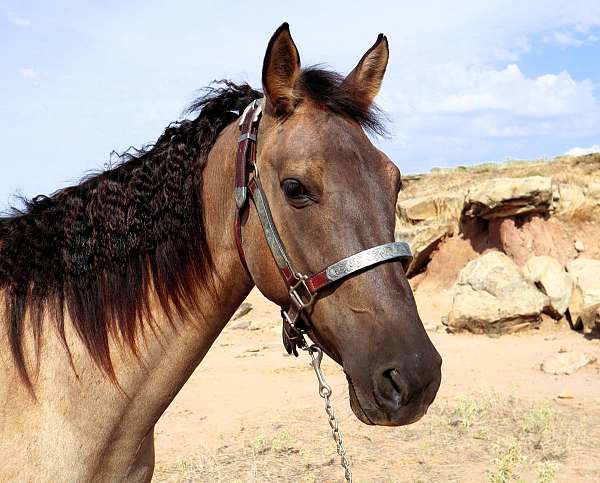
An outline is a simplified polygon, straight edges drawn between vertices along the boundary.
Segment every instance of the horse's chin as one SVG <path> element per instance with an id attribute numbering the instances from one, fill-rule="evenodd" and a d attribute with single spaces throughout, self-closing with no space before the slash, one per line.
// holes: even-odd
<path id="1" fill-rule="evenodd" d="M 358 419 L 362 422 L 368 425 L 375 425 L 375 423 L 370 420 L 363 409 L 359 401 L 353 384 L 348 377 L 348 385 L 350 405 L 353 412 Z"/>
<path id="2" fill-rule="evenodd" d="M 427 406 L 414 407 L 409 405 L 401 408 L 393 415 L 374 407 L 370 407 L 372 403 L 368 402 L 361 404 L 361 400 L 352 381 L 348 377 L 348 384 L 350 404 L 352 410 L 356 417 L 362 422 L 367 425 L 388 426 L 402 426 L 411 424 L 421 419 L 427 413 Z"/>

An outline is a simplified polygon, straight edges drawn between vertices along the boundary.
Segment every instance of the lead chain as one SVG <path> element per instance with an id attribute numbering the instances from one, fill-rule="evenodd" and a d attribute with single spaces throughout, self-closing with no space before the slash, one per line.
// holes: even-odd
<path id="1" fill-rule="evenodd" d="M 320 366 L 323 356 L 322 350 L 317 345 L 312 345 L 307 349 L 311 357 L 311 364 L 315 371 L 319 384 L 319 394 L 325 401 L 325 409 L 328 416 L 328 420 L 336 446 L 337 453 L 340 457 L 340 464 L 344 470 L 345 482 L 352 483 L 352 474 L 349 462 L 346 455 L 346 451 L 343 440 L 343 435 L 339 428 L 339 422 L 330 400 L 332 393 L 332 389 L 326 381 Z"/>

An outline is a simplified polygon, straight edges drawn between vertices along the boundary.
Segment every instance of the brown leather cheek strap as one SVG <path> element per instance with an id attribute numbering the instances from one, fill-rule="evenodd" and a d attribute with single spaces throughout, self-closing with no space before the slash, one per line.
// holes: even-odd
<path id="1" fill-rule="evenodd" d="M 283 328 L 283 341 L 288 353 L 298 355 L 297 348 L 307 348 L 304 334 L 310 330 L 309 318 L 307 313 L 313 305 L 320 290 L 334 283 L 340 282 L 353 274 L 385 262 L 399 260 L 406 264 L 412 259 L 410 247 L 406 242 L 401 241 L 388 243 L 369 248 L 339 261 L 312 275 L 305 275 L 294 268 L 274 223 L 265 194 L 260 181 L 259 172 L 256 165 L 256 146 L 258 126 L 263 102 L 257 100 L 250 104 L 242 115 L 236 160 L 235 198 L 238 209 L 235 230 L 236 243 L 242 264 L 247 268 L 242 242 L 241 229 L 241 217 L 249 195 L 255 205 L 269 248 L 289 291 L 289 307 L 282 308 Z"/>

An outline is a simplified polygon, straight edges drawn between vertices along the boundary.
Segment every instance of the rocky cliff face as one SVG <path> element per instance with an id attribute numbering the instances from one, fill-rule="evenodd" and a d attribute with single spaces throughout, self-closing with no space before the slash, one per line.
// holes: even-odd
<path id="1" fill-rule="evenodd" d="M 593 329 L 600 314 L 595 313 L 600 284 L 600 272 L 588 276 L 600 262 L 600 153 L 577 157 L 560 157 L 550 161 L 524 162 L 510 162 L 498 165 L 489 164 L 467 168 L 437 169 L 426 175 L 406 176 L 397 206 L 396 238 L 409 241 L 415 256 L 407 272 L 414 289 L 436 293 L 448 289 L 453 296 L 453 308 L 449 315 L 448 324 L 455 329 L 465 329 L 480 332 L 506 330 L 539 320 L 540 313 L 544 312 L 556 319 L 566 317 L 575 328 L 584 325 L 586 330 Z M 513 299 L 514 313 L 505 308 L 509 299 Z M 479 259 L 491 252 L 500 252 L 504 257 L 491 256 Z M 498 288 L 498 295 L 487 289 L 489 285 Z M 544 300 L 542 304 L 535 294 L 541 294 Z M 523 311 L 523 304 L 535 311 Z M 500 280 L 508 283 L 500 290 Z"/>

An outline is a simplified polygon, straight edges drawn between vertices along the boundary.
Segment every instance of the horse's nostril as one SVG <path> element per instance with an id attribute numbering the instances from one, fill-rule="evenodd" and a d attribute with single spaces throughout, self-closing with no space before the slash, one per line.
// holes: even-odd
<path id="1" fill-rule="evenodd" d="M 395 369 L 392 369 L 388 371 L 387 376 L 390 380 L 392 384 L 392 385 L 397 392 L 401 392 L 402 381 L 401 381 L 399 372 Z"/>
<path id="2" fill-rule="evenodd" d="M 384 384 L 389 385 L 388 390 L 382 390 L 383 394 L 386 398 L 394 403 L 394 405 L 403 406 L 407 404 L 410 398 L 410 390 L 406 381 L 401 375 L 397 369 L 389 369 L 383 372 Z"/>

